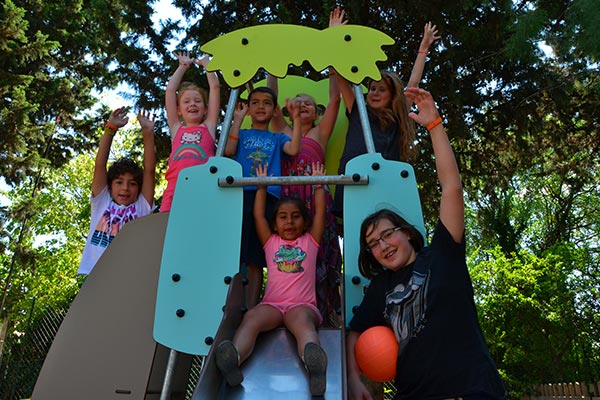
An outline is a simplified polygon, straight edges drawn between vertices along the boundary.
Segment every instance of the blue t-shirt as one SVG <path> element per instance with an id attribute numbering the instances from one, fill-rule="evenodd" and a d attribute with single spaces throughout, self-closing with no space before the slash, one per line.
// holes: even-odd
<path id="1" fill-rule="evenodd" d="M 256 177 L 256 166 L 267 163 L 268 167 L 268 172 L 267 176 L 281 176 L 281 157 L 285 143 L 292 139 L 284 133 L 272 133 L 265 130 L 253 129 L 239 131 L 239 139 L 236 153 L 234 157 L 241 165 L 244 177 Z M 279 198 L 281 193 L 281 186 L 268 186 L 266 191 Z M 257 190 L 256 186 L 245 186 L 244 190 Z"/>

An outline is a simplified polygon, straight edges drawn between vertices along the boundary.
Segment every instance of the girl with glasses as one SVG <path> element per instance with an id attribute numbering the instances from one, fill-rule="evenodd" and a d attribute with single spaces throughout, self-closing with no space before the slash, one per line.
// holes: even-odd
<path id="1" fill-rule="evenodd" d="M 405 95 L 418 106 L 419 113 L 409 113 L 410 118 L 428 129 L 432 142 L 438 178 L 442 190 L 438 223 L 429 246 L 425 247 L 423 238 L 417 230 L 394 211 L 385 209 L 368 216 L 361 225 L 359 263 L 360 272 L 371 280 L 368 291 L 349 324 L 350 330 L 347 337 L 348 384 L 350 399 L 372 399 L 360 377 L 360 371 L 355 359 L 354 346 L 361 332 L 373 326 L 384 325 L 391 327 L 399 343 L 395 385 L 397 389 L 396 399 L 505 399 L 506 392 L 480 328 L 465 256 L 463 191 L 458 168 L 450 143 L 431 95 L 423 89 L 407 88 Z"/>

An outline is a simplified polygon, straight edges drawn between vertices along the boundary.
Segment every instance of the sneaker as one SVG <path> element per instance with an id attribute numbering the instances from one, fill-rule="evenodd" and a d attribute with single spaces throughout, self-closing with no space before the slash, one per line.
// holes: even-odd
<path id="1" fill-rule="evenodd" d="M 327 356 L 324 350 L 317 344 L 313 342 L 310 342 L 305 345 L 304 352 L 304 362 L 309 374 L 309 387 L 312 396 L 323 396 L 326 390 L 326 380 L 327 360 Z"/>
<path id="2" fill-rule="evenodd" d="M 233 386 L 239 385 L 243 380 L 243 376 L 239 364 L 239 356 L 235 346 L 230 340 L 225 340 L 219 344 L 216 350 L 216 364 L 219 370 L 220 370 L 228 385 Z"/>

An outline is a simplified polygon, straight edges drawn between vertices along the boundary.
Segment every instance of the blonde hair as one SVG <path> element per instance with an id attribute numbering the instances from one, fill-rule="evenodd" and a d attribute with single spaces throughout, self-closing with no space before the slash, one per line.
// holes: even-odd
<path id="1" fill-rule="evenodd" d="M 179 87 L 178 89 L 177 98 L 177 103 L 179 106 L 179 102 L 182 95 L 187 91 L 197 91 L 201 96 L 205 104 L 209 103 L 208 102 L 208 95 L 206 91 L 202 88 L 191 82 L 182 82 Z"/>
<path id="2" fill-rule="evenodd" d="M 416 137 L 415 129 L 413 120 L 408 117 L 409 110 L 404 92 L 404 84 L 399 76 L 395 73 L 385 70 L 381 70 L 381 80 L 386 83 L 392 95 L 390 106 L 380 110 L 371 109 L 371 111 L 378 121 L 383 131 L 395 123 L 397 123 L 397 130 L 399 150 L 401 159 L 405 161 L 412 159 L 416 155 L 416 150 L 414 144 Z M 373 81 L 368 83 L 370 88 L 370 86 Z"/>

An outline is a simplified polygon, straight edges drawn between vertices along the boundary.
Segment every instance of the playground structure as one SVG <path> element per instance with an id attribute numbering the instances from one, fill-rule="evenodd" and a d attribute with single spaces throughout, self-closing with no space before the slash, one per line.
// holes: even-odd
<path id="1" fill-rule="evenodd" d="M 293 337 L 283 328 L 261 335 L 252 356 L 242 367 L 245 378 L 242 387 L 230 388 L 221 379 L 212 356 L 213 344 L 232 337 L 242 318 L 244 277 L 238 272 L 242 214 L 242 186 L 264 183 L 269 185 L 346 184 L 344 202 L 344 273 L 340 288 L 343 302 L 342 321 L 349 321 L 353 308 L 359 304 L 368 281 L 359 275 L 357 263 L 360 224 L 367 215 L 382 207 L 395 208 L 424 234 L 424 226 L 414 172 L 409 164 L 386 160 L 375 152 L 360 83 L 366 78 L 380 79 L 376 62 L 387 59 L 380 46 L 393 44 L 393 40 L 381 32 L 362 26 L 344 25 L 321 30 L 291 25 L 265 25 L 241 29 L 222 36 L 204 45 L 201 50 L 214 56 L 206 70 L 220 71 L 226 83 L 232 88 L 216 153 L 206 164 L 185 169 L 179 175 L 171 212 L 151 215 L 128 223 L 105 252 L 81 289 L 59 331 L 47 357 L 33 393 L 32 399 L 184 399 L 192 355 L 207 355 L 192 399 L 269 399 L 285 394 L 289 398 L 309 398 L 306 373 L 296 353 Z M 261 68 L 280 78 L 285 77 L 289 64 L 301 65 L 305 60 L 318 72 L 331 66 L 354 86 L 368 153 L 349 161 L 344 174 L 318 177 L 278 177 L 250 178 L 241 176 L 241 165 L 223 155 L 235 105 L 241 89 Z M 321 328 L 318 335 L 329 358 L 325 399 L 346 399 L 344 328 Z M 280 91 L 285 92 L 285 78 L 280 84 Z M 309 42 L 312 46 L 293 46 Z M 264 48 L 272 50 L 268 58 Z"/>

